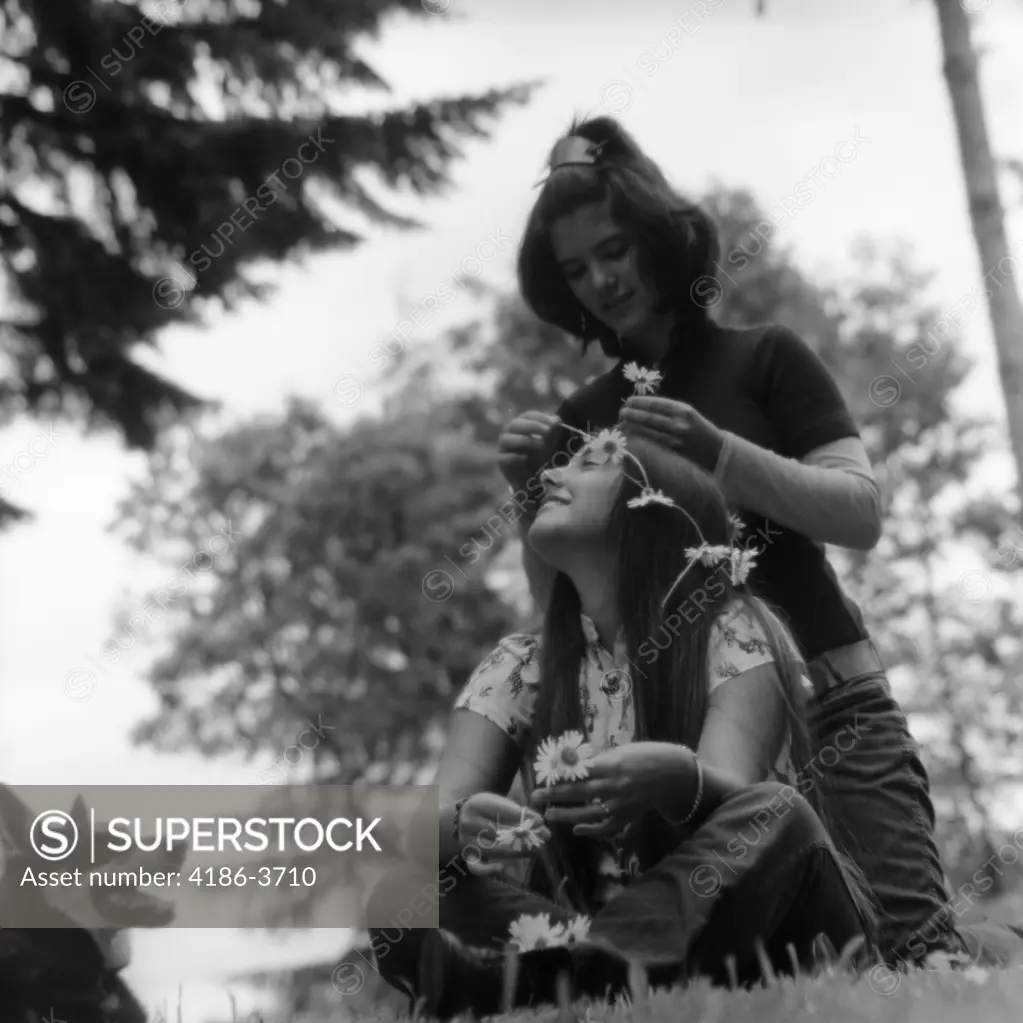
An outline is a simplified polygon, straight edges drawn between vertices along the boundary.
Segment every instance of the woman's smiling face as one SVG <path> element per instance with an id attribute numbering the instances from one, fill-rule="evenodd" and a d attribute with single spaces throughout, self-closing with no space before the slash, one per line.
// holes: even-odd
<path id="1" fill-rule="evenodd" d="M 577 552 L 581 548 L 602 548 L 605 544 L 611 514 L 623 480 L 622 464 L 613 460 L 590 444 L 573 457 L 565 467 L 547 470 L 542 475 L 545 486 L 545 495 L 528 535 L 528 542 L 545 560 L 556 566 L 563 554 L 570 550 Z"/>
<path id="2" fill-rule="evenodd" d="M 625 338 L 642 335 L 657 314 L 657 296 L 643 279 L 638 267 L 638 247 L 625 229 L 613 220 L 609 201 L 583 205 L 572 214 L 558 219 L 551 225 L 550 238 L 556 260 L 573 294 L 588 313 Z"/>

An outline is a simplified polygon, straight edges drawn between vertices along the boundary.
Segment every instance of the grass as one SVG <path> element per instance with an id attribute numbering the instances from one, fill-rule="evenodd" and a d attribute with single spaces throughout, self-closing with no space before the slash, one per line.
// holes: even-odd
<path id="1" fill-rule="evenodd" d="M 910 975 L 868 974 L 858 978 L 845 974 L 822 974 L 814 978 L 778 979 L 769 986 L 747 992 L 726 990 L 701 981 L 684 990 L 658 991 L 615 1003 L 579 1001 L 570 1007 L 516 1011 L 493 1019 L 529 1023 L 682 1023 L 868 1023 L 1006 1023 L 1017 1023 L 1023 1016 L 1023 966 L 998 970 L 918 971 Z M 396 1023 L 409 1018 L 388 1013 L 359 1015 L 357 1023 Z M 311 1019 L 301 1023 L 328 1023 Z M 334 1016 L 331 1023 L 343 1017 Z"/>

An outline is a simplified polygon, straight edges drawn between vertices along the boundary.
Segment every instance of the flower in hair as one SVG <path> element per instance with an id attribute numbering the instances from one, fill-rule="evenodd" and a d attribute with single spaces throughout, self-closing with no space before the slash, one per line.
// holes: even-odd
<path id="1" fill-rule="evenodd" d="M 641 395 L 654 394 L 661 383 L 662 375 L 658 370 L 641 367 L 635 362 L 630 362 L 624 368 L 624 377 L 634 384 L 634 395 Z"/>
<path id="2" fill-rule="evenodd" d="M 609 461 L 613 464 L 621 464 L 626 455 L 626 440 L 623 434 L 615 428 L 601 430 L 586 447 L 587 456 L 598 458 L 598 464 L 605 464 Z"/>
<path id="3" fill-rule="evenodd" d="M 685 553 L 689 561 L 697 560 L 707 566 L 712 566 L 731 559 L 733 548 L 728 545 L 711 545 L 705 544 L 698 548 L 686 548 Z"/>
<path id="4" fill-rule="evenodd" d="M 729 515 L 729 523 L 732 527 L 733 539 L 737 539 L 739 535 L 746 529 L 745 524 L 737 514 L 733 513 Z"/>
<path id="5" fill-rule="evenodd" d="M 730 555 L 730 572 L 733 585 L 740 585 L 746 582 L 750 571 L 755 565 L 758 551 L 738 548 L 731 548 Z"/>
<path id="6" fill-rule="evenodd" d="M 638 508 L 650 505 L 656 504 L 668 507 L 676 507 L 675 502 L 661 491 L 645 487 L 642 491 L 639 497 L 630 499 L 627 503 L 628 508 Z"/>

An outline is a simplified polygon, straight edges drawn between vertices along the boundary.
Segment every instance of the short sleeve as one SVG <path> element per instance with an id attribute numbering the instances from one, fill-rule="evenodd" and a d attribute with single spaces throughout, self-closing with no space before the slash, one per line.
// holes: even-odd
<path id="1" fill-rule="evenodd" d="M 537 637 L 524 634 L 516 634 L 503 638 L 498 645 L 477 667 L 456 699 L 454 709 L 465 709 L 485 717 L 507 733 L 520 747 L 524 747 L 532 722 L 538 681 L 539 643 Z"/>
<path id="2" fill-rule="evenodd" d="M 833 377 L 819 356 L 792 331 L 781 327 L 772 327 L 766 331 L 759 343 L 755 363 L 760 378 L 758 389 L 764 402 L 766 414 L 778 437 L 778 453 L 789 458 L 801 459 L 814 449 L 843 438 L 859 436 L 859 430 Z"/>
<path id="3" fill-rule="evenodd" d="M 716 620 L 711 629 L 708 648 L 708 692 L 712 692 L 722 683 L 756 667 L 774 661 L 768 640 L 760 624 L 746 607 L 739 605 L 728 610 Z"/>

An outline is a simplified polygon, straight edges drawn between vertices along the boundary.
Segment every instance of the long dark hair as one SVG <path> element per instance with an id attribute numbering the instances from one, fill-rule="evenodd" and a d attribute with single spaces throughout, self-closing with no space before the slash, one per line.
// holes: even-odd
<path id="1" fill-rule="evenodd" d="M 642 466 L 642 473 L 630 458 L 625 458 L 623 479 L 608 522 L 607 549 L 614 552 L 616 599 L 628 661 L 626 685 L 632 689 L 636 740 L 668 742 L 697 749 L 708 707 L 708 649 L 712 625 L 732 601 L 740 602 L 761 626 L 769 643 L 787 711 L 791 760 L 798 777 L 805 777 L 816 747 L 803 705 L 802 660 L 782 618 L 744 586 L 733 585 L 729 572 L 696 562 L 671 589 L 688 562 L 685 551 L 702 545 L 730 545 L 734 529 L 726 502 L 713 478 L 699 467 L 640 437 L 628 436 L 628 450 Z M 579 594 L 568 575 L 557 573 L 543 627 L 539 688 L 525 764 L 530 765 L 543 738 L 570 730 L 584 731 L 580 701 L 580 675 L 586 654 Z M 876 913 L 863 876 L 841 847 L 841 841 L 830 821 L 823 794 L 815 784 L 804 794 L 838 846 L 841 869 L 869 934 L 876 929 Z M 553 826 L 553 846 L 566 880 L 578 894 L 594 883 L 588 858 L 570 828 Z M 645 869 L 679 844 L 679 831 L 652 812 L 639 824 L 640 846 Z M 669 497 L 687 513 L 658 504 L 629 509 L 628 504 L 647 484 Z"/>
<path id="2" fill-rule="evenodd" d="M 595 338 L 609 357 L 622 354 L 616 332 L 586 313 L 568 285 L 556 261 L 550 238 L 551 224 L 588 204 L 610 200 L 612 218 L 631 234 L 638 248 L 640 272 L 660 297 L 664 311 L 674 311 L 676 332 L 701 327 L 708 319 L 708 303 L 693 296 L 716 293 L 716 266 L 720 247 L 717 230 L 710 216 L 675 190 L 655 162 L 645 155 L 631 135 L 614 118 L 602 117 L 574 123 L 568 132 L 604 146 L 595 166 L 565 166 L 550 173 L 530 213 L 518 257 L 518 282 L 525 303 L 539 318 L 580 338 L 584 352 Z"/>

